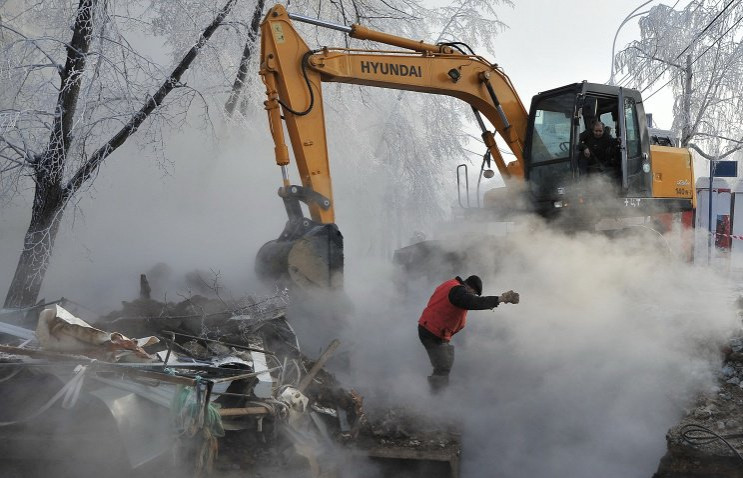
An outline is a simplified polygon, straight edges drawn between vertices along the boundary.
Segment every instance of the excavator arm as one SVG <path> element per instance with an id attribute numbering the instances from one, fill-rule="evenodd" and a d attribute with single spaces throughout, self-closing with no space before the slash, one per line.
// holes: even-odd
<path id="1" fill-rule="evenodd" d="M 456 97 L 471 105 L 482 131 L 483 139 L 498 170 L 505 179 L 522 179 L 524 175 L 524 151 L 528 114 L 507 76 L 495 65 L 476 55 L 466 54 L 449 45 L 435 45 L 374 31 L 357 24 L 347 27 L 289 14 L 282 5 L 276 5 L 267 14 L 261 26 L 261 75 L 266 87 L 265 106 L 275 147 L 275 158 L 282 171 L 283 183 L 278 193 L 283 199 L 290 220 L 280 238 L 267 244 L 259 252 L 256 268 L 259 274 L 274 278 L 287 274 L 299 285 L 339 286 L 342 280 L 342 237 L 334 223 L 334 204 L 323 107 L 322 82 L 335 82 L 419 92 Z M 384 43 L 404 50 L 387 51 L 334 48 L 310 49 L 294 27 L 293 19 L 343 31 L 353 38 Z M 506 165 L 496 144 L 493 132 L 486 127 L 483 116 L 490 122 L 517 159 Z M 302 186 L 291 184 L 289 177 L 290 156 L 284 133 L 285 123 Z M 303 218 L 300 203 L 308 205 L 310 218 Z"/>

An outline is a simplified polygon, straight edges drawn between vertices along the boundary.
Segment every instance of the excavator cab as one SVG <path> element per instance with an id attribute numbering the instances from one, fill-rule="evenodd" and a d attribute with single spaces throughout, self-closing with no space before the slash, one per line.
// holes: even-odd
<path id="1" fill-rule="evenodd" d="M 529 115 L 524 153 L 525 175 L 533 205 L 538 213 L 548 218 L 582 216 L 588 211 L 595 217 L 645 216 L 668 211 L 691 210 L 694 206 L 691 158 L 688 151 L 675 148 L 651 148 L 641 96 L 639 91 L 619 87 L 583 82 L 543 92 L 533 98 Z M 601 121 L 612 144 L 611 159 L 599 168 L 586 166 L 582 153 L 581 142 L 590 134 L 595 120 Z"/>

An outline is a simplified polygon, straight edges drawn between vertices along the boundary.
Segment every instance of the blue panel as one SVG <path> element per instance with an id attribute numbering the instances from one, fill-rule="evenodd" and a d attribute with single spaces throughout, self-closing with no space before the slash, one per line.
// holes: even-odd
<path id="1" fill-rule="evenodd" d="M 716 177 L 737 177 L 737 161 L 713 161 L 713 175 Z"/>

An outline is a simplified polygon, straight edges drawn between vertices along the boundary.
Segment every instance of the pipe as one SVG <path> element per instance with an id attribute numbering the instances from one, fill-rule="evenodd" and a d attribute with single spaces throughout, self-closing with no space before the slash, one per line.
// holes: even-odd
<path id="1" fill-rule="evenodd" d="M 343 25 L 334 23 L 316 18 L 306 16 L 297 14 L 289 13 L 289 18 L 293 20 L 335 30 L 337 30 L 349 34 L 352 32 L 352 28 L 348 26 Z"/>

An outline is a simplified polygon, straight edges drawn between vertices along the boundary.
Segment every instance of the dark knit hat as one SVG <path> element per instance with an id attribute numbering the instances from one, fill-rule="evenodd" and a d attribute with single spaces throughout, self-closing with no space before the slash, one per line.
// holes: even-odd
<path id="1" fill-rule="evenodd" d="M 465 279 L 464 283 L 471 287 L 475 291 L 477 295 L 481 295 L 482 291 L 482 282 L 480 278 L 476 275 L 472 275 Z"/>

